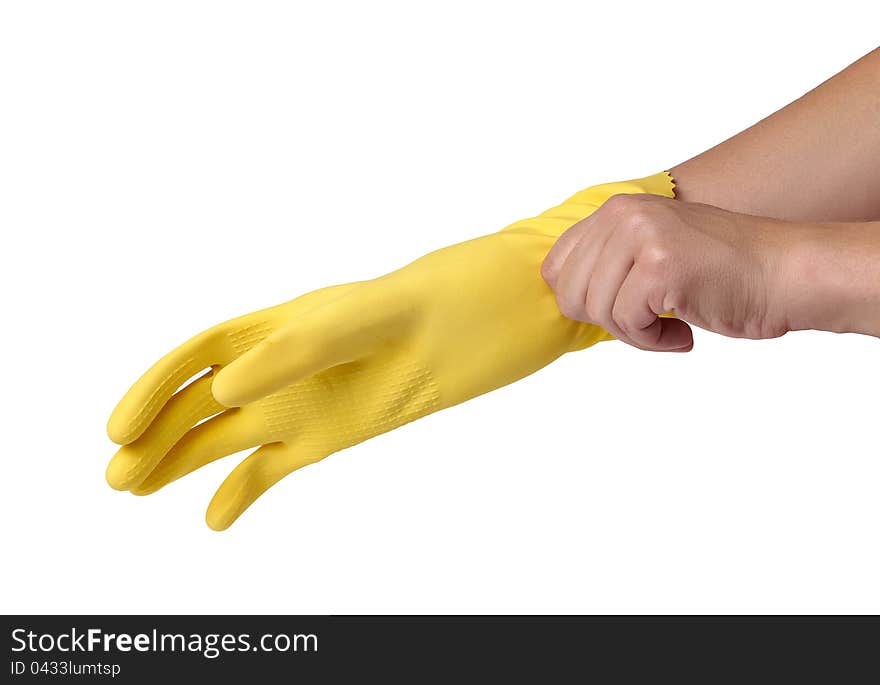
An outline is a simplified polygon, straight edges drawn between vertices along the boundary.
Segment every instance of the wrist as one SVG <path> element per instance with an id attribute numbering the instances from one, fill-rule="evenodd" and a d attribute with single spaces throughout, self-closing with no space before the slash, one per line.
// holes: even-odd
<path id="1" fill-rule="evenodd" d="M 783 254 L 780 271 L 782 308 L 787 330 L 823 330 L 841 333 L 856 332 L 880 336 L 880 223 L 788 224 L 785 229 Z"/>

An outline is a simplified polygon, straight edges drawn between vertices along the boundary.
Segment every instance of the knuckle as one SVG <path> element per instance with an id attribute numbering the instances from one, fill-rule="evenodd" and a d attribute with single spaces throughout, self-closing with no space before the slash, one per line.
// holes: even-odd
<path id="1" fill-rule="evenodd" d="M 628 213 L 638 204 L 638 199 L 636 195 L 622 193 L 613 195 L 606 200 L 602 207 L 606 212 L 619 213 L 623 214 Z"/>
<path id="2" fill-rule="evenodd" d="M 662 210 L 652 200 L 652 196 L 644 195 L 618 195 L 611 198 L 608 203 L 612 202 L 611 209 L 617 216 L 620 227 L 625 230 L 638 234 L 643 241 L 653 242 L 663 235 L 662 226 L 663 222 L 661 216 Z"/>
<path id="3" fill-rule="evenodd" d="M 646 203 L 632 208 L 626 215 L 624 219 L 626 227 L 630 230 L 637 233 L 644 239 L 651 241 L 656 240 L 661 234 L 660 225 L 650 207 Z"/>
<path id="4" fill-rule="evenodd" d="M 631 336 L 632 328 L 628 319 L 624 312 L 622 312 L 616 305 L 612 310 L 611 317 L 614 324 L 622 331 L 629 336 Z"/>
<path id="5" fill-rule="evenodd" d="M 657 243 L 662 241 L 662 229 L 661 225 L 651 213 L 641 210 L 631 217 L 629 226 L 633 231 L 638 233 L 645 243 Z"/>
<path id="6" fill-rule="evenodd" d="M 587 320 L 600 325 L 603 321 L 603 317 L 601 309 L 597 302 L 592 297 L 588 295 L 584 308 L 584 313 Z"/>
<path id="7" fill-rule="evenodd" d="M 650 274 L 656 276 L 667 269 L 671 261 L 672 255 L 670 250 L 661 244 L 655 243 L 646 246 L 641 255 L 641 261 Z"/>
<path id="8" fill-rule="evenodd" d="M 564 294 L 562 295 L 557 295 L 557 305 L 561 313 L 567 318 L 575 320 L 582 320 L 584 315 L 583 309 L 571 298 Z"/>

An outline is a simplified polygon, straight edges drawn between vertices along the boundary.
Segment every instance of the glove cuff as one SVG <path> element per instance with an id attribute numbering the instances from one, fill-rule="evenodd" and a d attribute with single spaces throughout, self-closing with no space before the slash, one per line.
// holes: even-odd
<path id="1" fill-rule="evenodd" d="M 600 205 L 612 196 L 618 194 L 651 194 L 660 195 L 671 198 L 675 198 L 675 181 L 669 171 L 664 171 L 653 175 L 637 179 L 602 184 L 590 187 L 577 193 L 568 199 L 562 206 L 569 204 L 589 204 L 595 206 Z"/>
<path id="2" fill-rule="evenodd" d="M 536 217 L 518 222 L 503 230 L 508 231 L 521 231 L 537 232 L 557 237 L 573 225 L 588 216 L 612 196 L 619 194 L 655 194 L 671 198 L 675 198 L 675 181 L 668 170 L 647 177 L 625 181 L 608 183 L 590 187 L 575 194 L 559 205 L 548 210 Z"/>

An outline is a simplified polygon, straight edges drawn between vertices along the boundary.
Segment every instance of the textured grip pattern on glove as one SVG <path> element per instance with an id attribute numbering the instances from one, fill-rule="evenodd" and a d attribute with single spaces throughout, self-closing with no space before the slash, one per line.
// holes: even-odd
<path id="1" fill-rule="evenodd" d="M 353 362 L 335 367 L 298 383 L 259 402 L 266 420 L 269 441 L 290 439 L 291 433 L 304 450 L 322 455 L 327 455 L 359 443 L 431 413 L 437 409 L 439 402 L 439 391 L 428 368 L 407 360 L 399 360 L 376 365 Z"/>

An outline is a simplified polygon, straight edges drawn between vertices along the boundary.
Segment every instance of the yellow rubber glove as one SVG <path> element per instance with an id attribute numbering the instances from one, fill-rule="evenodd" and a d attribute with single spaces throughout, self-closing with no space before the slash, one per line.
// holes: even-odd
<path id="1" fill-rule="evenodd" d="M 541 261 L 562 232 L 594 211 L 614 193 L 653 193 L 673 197 L 673 181 L 666 172 L 642 179 L 591 187 L 538 217 L 513 224 L 503 231 L 433 252 L 391 274 L 372 280 L 325 288 L 280 305 L 230 320 L 195 336 L 157 362 L 125 395 L 109 419 L 108 434 L 122 446 L 107 467 L 107 480 L 112 487 L 145 495 L 220 457 L 262 445 L 235 468 L 216 492 L 206 512 L 209 527 L 225 530 L 265 490 L 292 471 L 413 420 L 513 382 L 545 366 L 563 354 L 611 338 L 602 328 L 564 319 L 540 273 Z M 187 379 L 210 366 L 208 374 L 176 392 Z"/>

